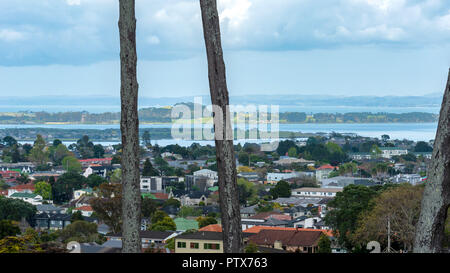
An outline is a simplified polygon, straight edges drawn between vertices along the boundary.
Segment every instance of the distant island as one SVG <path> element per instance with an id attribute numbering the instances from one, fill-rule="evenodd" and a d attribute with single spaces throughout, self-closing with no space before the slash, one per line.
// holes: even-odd
<path id="1" fill-rule="evenodd" d="M 438 121 L 438 114 L 422 112 L 396 113 L 390 113 L 380 112 L 376 113 L 366 112 L 338 113 L 320 113 L 290 112 L 280 112 L 279 117 L 279 123 L 301 124 L 308 123 L 326 123 L 330 124 L 339 123 L 433 123 Z M 86 111 L 64 112 L 60 112 L 54 113 L 42 111 L 37 112 L 25 111 L 19 112 L 0 112 L 0 124 L 29 124 L 33 125 L 44 124 L 120 124 L 120 112 L 91 113 Z M 169 124 L 174 121 L 171 116 L 172 106 L 166 107 L 150 107 L 139 109 L 139 119 L 142 124 L 159 124 L 157 123 Z M 178 103 L 174 105 L 184 104 L 193 110 L 194 103 Z"/>

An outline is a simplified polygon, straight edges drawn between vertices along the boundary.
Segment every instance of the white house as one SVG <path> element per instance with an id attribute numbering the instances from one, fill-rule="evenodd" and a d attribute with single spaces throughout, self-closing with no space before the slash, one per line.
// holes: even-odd
<path id="1" fill-rule="evenodd" d="M 82 189 L 74 191 L 73 196 L 74 194 L 73 200 L 75 200 L 79 199 L 82 195 L 86 195 L 91 194 L 93 193 L 93 189 L 91 188 L 84 188 L 86 189 Z"/>
<path id="2" fill-rule="evenodd" d="M 306 188 L 293 189 L 292 192 L 292 196 L 295 197 L 335 197 L 337 192 L 340 192 L 344 190 L 341 188 L 314 188 L 304 187 Z"/>
<path id="3" fill-rule="evenodd" d="M 207 169 L 202 169 L 193 173 L 194 177 L 196 176 L 200 176 L 207 177 L 211 179 L 216 180 L 218 179 L 218 175 L 216 171 L 214 171 Z"/>
<path id="4" fill-rule="evenodd" d="M 316 180 L 320 182 L 321 181 L 324 179 L 327 179 L 329 175 L 329 174 L 336 168 L 328 164 L 326 165 L 324 165 L 318 168 L 317 167 L 316 174 Z"/>
<path id="5" fill-rule="evenodd" d="M 29 203 L 33 205 L 42 205 L 43 199 L 43 197 L 39 195 L 31 193 L 20 192 L 16 192 L 9 196 L 9 198 L 15 199 L 19 199 Z"/>
<path id="6" fill-rule="evenodd" d="M 81 206 L 83 207 L 78 207 L 73 209 L 72 212 L 73 213 L 78 212 L 76 211 L 80 211 L 82 215 L 86 217 L 90 217 L 93 213 L 94 211 L 92 207 L 90 206 Z"/>
<path id="7" fill-rule="evenodd" d="M 381 152 L 382 152 L 381 156 L 389 159 L 393 157 L 391 156 L 399 156 L 403 155 L 408 154 L 408 150 L 406 149 L 395 147 L 380 147 Z"/>

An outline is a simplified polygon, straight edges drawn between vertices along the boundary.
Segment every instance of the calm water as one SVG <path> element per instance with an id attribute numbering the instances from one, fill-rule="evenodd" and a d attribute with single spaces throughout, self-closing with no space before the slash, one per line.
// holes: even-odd
<path id="1" fill-rule="evenodd" d="M 391 139 L 407 139 L 417 141 L 428 141 L 435 138 L 437 127 L 437 123 L 375 123 L 371 124 L 279 124 L 279 131 L 287 131 L 307 133 L 328 133 L 332 132 L 345 133 L 354 133 L 363 136 L 380 138 L 384 134 L 389 135 Z M 11 128 L 47 128 L 70 129 L 120 129 L 120 124 L 102 125 L 90 125 L 82 124 L 60 125 L 54 125 L 44 124 L 42 125 L 0 125 L 0 129 Z M 165 145 L 170 144 L 189 145 L 195 141 L 189 141 L 168 139 L 166 140 L 157 140 L 158 145 Z M 147 124 L 140 126 L 141 130 L 148 128 L 171 128 L 171 124 Z M 205 141 L 204 144 L 213 144 L 213 141 Z M 237 126 L 241 128 L 244 126 Z"/>

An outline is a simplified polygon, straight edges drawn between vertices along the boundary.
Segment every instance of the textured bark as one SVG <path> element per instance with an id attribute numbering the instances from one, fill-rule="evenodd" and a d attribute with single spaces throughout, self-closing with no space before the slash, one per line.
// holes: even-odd
<path id="1" fill-rule="evenodd" d="M 237 184 L 236 164 L 234 152 L 233 139 L 227 140 L 226 134 L 231 131 L 229 108 L 229 99 L 226 81 L 226 74 L 221 43 L 219 19 L 216 0 L 200 0 L 204 35 L 207 53 L 209 82 L 212 104 L 221 108 L 223 113 L 221 123 L 214 119 L 216 155 L 218 172 L 219 186 L 219 193 L 223 232 L 224 250 L 225 253 L 241 253 L 243 250 L 242 233 Z M 218 130 L 218 126 L 222 126 L 222 130 Z M 218 136 L 219 132 L 224 135 Z"/>
<path id="2" fill-rule="evenodd" d="M 420 218 L 416 230 L 416 234 L 414 248 L 414 252 L 421 253 L 435 253 L 442 252 L 442 247 L 444 236 L 445 221 L 447 216 L 447 212 L 450 202 L 450 72 L 442 103 L 438 127 L 433 150 L 432 160 L 428 170 L 428 180 L 426 184 L 422 201 Z"/>
<path id="3" fill-rule="evenodd" d="M 139 181 L 139 126 L 137 106 L 138 94 L 137 71 L 136 34 L 135 0 L 119 0 L 120 12 L 119 25 L 120 39 L 121 77 L 121 127 L 122 143 L 123 147 L 121 160 L 122 174 L 122 218 L 123 222 L 122 229 L 122 253 L 137 253 L 141 252 L 141 241 L 139 236 L 141 204 Z"/>

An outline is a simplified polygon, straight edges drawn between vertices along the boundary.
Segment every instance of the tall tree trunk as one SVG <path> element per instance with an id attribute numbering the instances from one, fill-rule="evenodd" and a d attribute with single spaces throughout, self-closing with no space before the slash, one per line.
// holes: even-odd
<path id="1" fill-rule="evenodd" d="M 140 228 L 141 200 L 139 182 L 139 126 L 137 106 L 138 94 L 137 71 L 136 34 L 135 0 L 119 0 L 120 12 L 119 25 L 120 39 L 121 77 L 121 119 L 122 151 L 121 163 L 122 171 L 122 218 L 123 222 L 122 229 L 122 253 L 137 253 L 141 252 L 141 242 L 139 234 Z"/>
<path id="2" fill-rule="evenodd" d="M 241 253 L 243 249 L 241 221 L 237 183 L 236 165 L 234 152 L 233 137 L 226 134 L 231 132 L 230 115 L 228 107 L 229 103 L 229 99 L 226 81 L 226 74 L 221 43 L 220 26 L 216 0 L 200 0 L 202 16 L 204 36 L 206 46 L 208 65 L 208 72 L 211 98 L 212 104 L 221 108 L 223 115 L 220 121 L 214 119 L 215 139 L 219 186 L 219 193 L 223 232 L 224 250 L 225 253 Z"/>
<path id="3" fill-rule="evenodd" d="M 416 234 L 414 248 L 414 252 L 421 253 L 438 252 L 442 252 L 442 247 L 444 236 L 445 221 L 447 216 L 447 212 L 450 202 L 450 70 L 449 75 L 440 112 L 439 122 L 435 141 L 431 163 L 428 169 L 428 178 L 426 184 L 422 201 L 420 217 L 416 229 Z"/>

